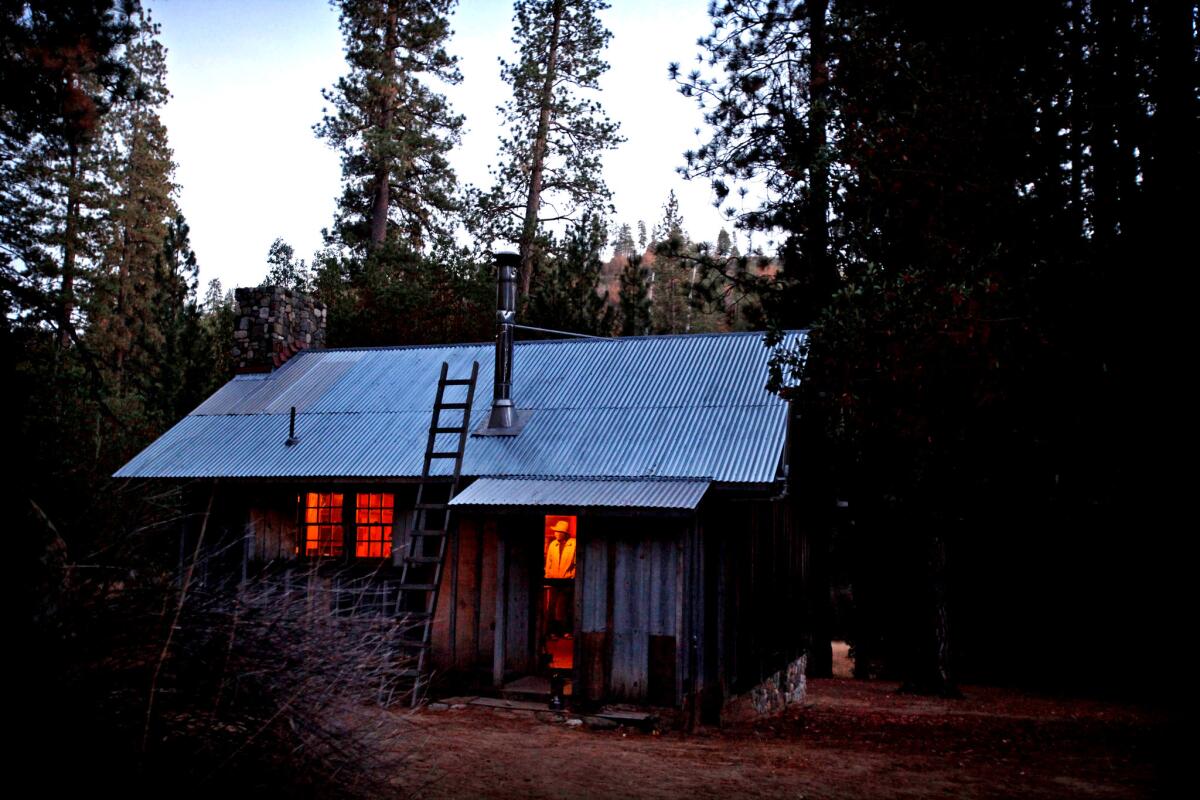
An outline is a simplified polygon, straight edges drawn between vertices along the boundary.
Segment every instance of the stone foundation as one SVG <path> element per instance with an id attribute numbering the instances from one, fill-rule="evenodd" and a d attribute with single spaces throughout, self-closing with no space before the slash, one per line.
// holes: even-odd
<path id="1" fill-rule="evenodd" d="M 237 316 L 231 353 L 238 373 L 268 372 L 278 367 L 294 354 L 304 349 L 324 347 L 327 311 L 325 306 L 304 294 L 280 287 L 237 288 L 235 292 Z"/>
<path id="2" fill-rule="evenodd" d="M 802 655 L 784 669 L 773 674 L 745 694 L 732 699 L 722 712 L 722 720 L 733 722 L 780 714 L 790 706 L 803 703 L 806 699 L 806 677 L 807 655 Z"/>

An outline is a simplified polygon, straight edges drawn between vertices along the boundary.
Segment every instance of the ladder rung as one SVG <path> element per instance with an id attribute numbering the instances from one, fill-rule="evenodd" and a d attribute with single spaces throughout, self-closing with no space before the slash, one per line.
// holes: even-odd
<path id="1" fill-rule="evenodd" d="M 418 510 L 444 510 L 448 508 L 448 504 L 444 503 L 418 503 L 413 506 Z"/>
<path id="2" fill-rule="evenodd" d="M 430 430 L 435 434 L 462 433 L 467 431 L 467 427 L 435 427 Z"/>
<path id="3" fill-rule="evenodd" d="M 397 676 L 403 678 L 417 678 L 421 676 L 420 670 L 409 668 L 397 670 Z"/>
<path id="4" fill-rule="evenodd" d="M 435 407 L 439 410 L 450 409 L 456 409 L 465 410 L 468 408 L 468 404 L 464 403 L 443 403 Z"/>
<path id="5" fill-rule="evenodd" d="M 400 611 L 397 615 L 398 618 L 406 618 L 412 620 L 430 620 L 432 617 L 432 613 L 427 611 Z"/>
<path id="6" fill-rule="evenodd" d="M 409 532 L 415 536 L 419 536 L 431 538 L 439 537 L 443 537 L 447 535 L 446 529 L 421 529 L 419 530 L 413 530 Z"/>
<path id="7" fill-rule="evenodd" d="M 442 559 L 436 556 L 407 556 L 403 558 L 405 562 L 413 564 L 434 564 L 439 563 Z"/>
<path id="8" fill-rule="evenodd" d="M 395 642 L 396 644 L 403 647 L 416 648 L 421 648 L 421 649 L 430 647 L 430 643 L 416 640 L 400 639 Z"/>
<path id="9" fill-rule="evenodd" d="M 468 386 L 472 384 L 472 379 L 446 379 L 441 382 L 443 386 Z"/>
<path id="10" fill-rule="evenodd" d="M 427 583 L 413 583 L 409 584 L 400 584 L 396 587 L 401 591 L 433 591 L 437 588 L 437 584 Z"/>
<path id="11" fill-rule="evenodd" d="M 452 458 L 456 459 L 460 457 L 458 451 L 453 452 L 431 452 L 427 454 L 427 458 Z"/>

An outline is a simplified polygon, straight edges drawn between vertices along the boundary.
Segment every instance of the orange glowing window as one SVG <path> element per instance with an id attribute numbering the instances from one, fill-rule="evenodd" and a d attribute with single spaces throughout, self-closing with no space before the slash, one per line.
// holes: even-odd
<path id="1" fill-rule="evenodd" d="M 576 516 L 567 516 L 549 515 L 544 517 L 544 579 L 563 579 L 574 578 L 576 562 Z"/>
<path id="2" fill-rule="evenodd" d="M 305 555 L 309 557 L 336 557 L 343 555 L 343 495 L 339 493 L 322 493 L 310 492 L 305 495 Z"/>
<path id="3" fill-rule="evenodd" d="M 356 513 L 355 556 L 361 558 L 385 558 L 391 555 L 394 514 L 394 496 L 386 493 L 372 494 L 359 493 L 356 497 Z"/>

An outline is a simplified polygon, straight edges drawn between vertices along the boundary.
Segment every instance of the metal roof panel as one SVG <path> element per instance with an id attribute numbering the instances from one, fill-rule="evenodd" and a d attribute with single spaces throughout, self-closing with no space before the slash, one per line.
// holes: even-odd
<path id="1" fill-rule="evenodd" d="M 531 412 L 526 428 L 516 437 L 470 437 L 466 448 L 463 475 L 577 477 L 581 476 L 699 478 L 727 482 L 769 482 L 775 478 L 786 434 L 786 402 L 765 390 L 768 352 L 760 334 L 702 334 L 601 340 L 558 340 L 515 344 L 513 396 L 519 409 Z M 116 477 L 164 478 L 261 477 L 415 477 L 420 473 L 430 414 L 442 361 L 449 362 L 451 375 L 467 375 L 473 360 L 480 363 L 471 430 L 485 423 L 492 397 L 493 346 L 476 344 L 302 352 L 271 374 L 237 376 L 118 471 Z M 290 407 L 297 407 L 298 445 L 285 447 Z M 783 344 L 791 348 L 802 342 L 803 333 L 791 333 Z"/>
<path id="2" fill-rule="evenodd" d="M 687 510 L 695 509 L 711 484 L 707 481 L 697 480 L 539 479 L 535 478 L 480 478 L 455 497 L 449 505 L 456 507 L 509 506 L 592 507 L 645 508 Z"/>

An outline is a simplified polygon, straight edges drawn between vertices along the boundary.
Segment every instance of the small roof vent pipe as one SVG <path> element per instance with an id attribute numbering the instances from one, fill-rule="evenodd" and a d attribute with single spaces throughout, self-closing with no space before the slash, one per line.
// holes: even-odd
<path id="1" fill-rule="evenodd" d="M 513 342 L 517 298 L 516 279 L 520 259 L 518 253 L 502 252 L 496 254 L 497 272 L 497 296 L 496 337 L 493 402 L 487 427 L 478 433 L 497 435 L 516 435 L 525 421 L 518 415 L 512 399 Z"/>

